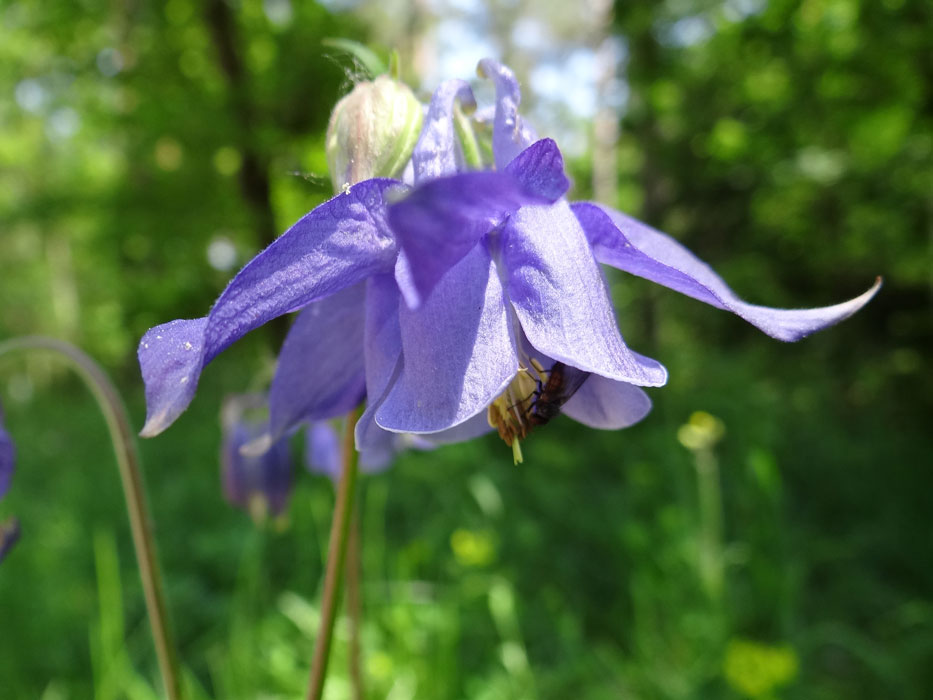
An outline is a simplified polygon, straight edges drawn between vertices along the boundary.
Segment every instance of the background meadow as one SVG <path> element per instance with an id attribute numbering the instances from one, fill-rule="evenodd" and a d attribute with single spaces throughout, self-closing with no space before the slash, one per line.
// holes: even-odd
<path id="1" fill-rule="evenodd" d="M 361 491 L 365 679 L 368 698 L 923 698 L 933 690 L 933 553 L 930 548 L 933 377 L 933 6 L 920 0 L 700 0 L 657 3 L 454 1 L 407 3 L 185 0 L 60 4 L 0 1 L 0 338 L 39 332 L 73 341 L 102 362 L 123 392 L 138 428 L 145 412 L 134 347 L 146 328 L 169 319 L 203 315 L 235 270 L 305 212 L 330 196 L 322 138 L 331 106 L 353 86 L 353 61 L 323 40 L 343 37 L 370 45 L 383 57 L 397 47 L 406 77 L 427 97 L 442 77 L 473 78 L 476 61 L 488 53 L 514 66 L 523 81 L 526 114 L 564 148 L 577 199 L 596 196 L 674 235 L 711 264 L 749 301 L 776 306 L 818 306 L 850 298 L 883 274 L 886 286 L 869 306 L 843 324 L 791 346 L 772 341 L 737 318 L 620 273 L 609 275 L 621 329 L 630 346 L 666 364 L 671 377 L 646 421 L 625 431 L 604 434 L 560 418 L 525 442 L 523 466 L 496 437 L 401 457 L 390 471 L 364 480 Z M 0 566 L 0 696 L 7 698 L 156 698 L 158 679 L 118 478 L 102 419 L 82 386 L 52 358 L 38 354 L 0 359 L 0 398 L 20 456 L 12 488 L 0 505 L 0 519 L 19 517 L 23 537 Z M 225 394 L 263 388 L 287 324 L 257 330 L 209 366 L 192 407 L 167 433 L 140 443 L 172 616 L 193 698 L 293 697 L 305 692 L 334 493 L 330 481 L 303 471 L 296 441 L 296 486 L 286 518 L 260 528 L 222 499 L 219 475 L 220 407 Z M 327 698 L 349 698 L 345 621 L 339 621 Z"/>

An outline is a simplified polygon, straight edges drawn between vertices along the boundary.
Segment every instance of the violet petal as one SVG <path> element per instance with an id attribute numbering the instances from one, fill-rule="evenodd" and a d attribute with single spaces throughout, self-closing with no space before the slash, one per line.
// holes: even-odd
<path id="1" fill-rule="evenodd" d="M 462 169 L 462 156 L 456 134 L 454 122 L 454 105 L 456 100 L 469 109 L 475 108 L 475 100 L 471 89 L 466 82 L 458 79 L 451 79 L 442 83 L 434 93 L 417 143 L 412 154 L 415 182 L 419 183 L 439 177 L 453 174 Z"/>
<path id="2" fill-rule="evenodd" d="M 579 422 L 596 429 L 614 430 L 628 427 L 642 420 L 651 410 L 651 400 L 643 390 L 631 384 L 607 379 L 598 375 L 590 375 L 584 383 L 562 408 L 562 412 Z"/>
<path id="3" fill-rule="evenodd" d="M 373 276 L 367 283 L 367 296 L 364 335 L 364 346 L 367 394 L 367 406 L 356 427 L 355 433 L 356 449 L 362 453 L 369 450 L 382 449 L 384 439 L 383 430 L 376 425 L 374 416 L 388 390 L 397 377 L 401 362 L 402 347 L 398 313 L 400 302 L 399 290 L 392 276 L 387 274 Z"/>
<path id="4" fill-rule="evenodd" d="M 502 231 L 501 256 L 508 275 L 508 296 L 531 345 L 554 359 L 582 370 L 617 380 L 644 386 L 660 386 L 666 382 L 667 373 L 664 367 L 655 361 L 632 352 L 625 344 L 619 332 L 605 282 L 580 225 L 565 200 L 549 206 L 525 206 L 513 215 Z"/>
<path id="5" fill-rule="evenodd" d="M 826 307 L 806 309 L 779 309 L 749 304 L 740 299 L 712 269 L 674 239 L 622 213 L 590 203 L 581 202 L 573 205 L 574 212 L 584 228 L 598 261 L 645 278 L 716 307 L 731 311 L 772 337 L 785 341 L 795 341 L 844 319 L 858 311 L 875 295 L 881 284 L 880 277 L 866 292 L 846 302 Z"/>
<path id="6" fill-rule="evenodd" d="M 518 112 L 521 96 L 518 83 L 512 71 L 503 65 L 490 59 L 484 59 L 479 62 L 478 71 L 481 77 L 491 78 L 494 82 L 496 91 L 496 106 L 493 130 L 493 150 L 496 167 L 501 170 L 525 148 L 535 140 L 534 133 L 524 125 Z"/>
<path id="7" fill-rule="evenodd" d="M 363 353 L 365 284 L 361 282 L 308 305 L 300 313 L 290 329 L 279 355 L 277 368 L 269 393 L 270 427 L 272 438 L 276 439 L 303 420 L 314 421 L 340 416 L 361 404 L 366 394 Z"/>
<path id="8" fill-rule="evenodd" d="M 409 308 L 417 308 L 451 267 L 463 258 L 483 236 L 498 225 L 513 211 L 522 205 L 552 202 L 561 197 L 569 185 L 563 170 L 563 159 L 555 143 L 549 139 L 542 139 L 523 151 L 504 172 L 470 172 L 433 180 L 413 190 L 407 197 L 389 208 L 389 221 L 405 254 L 397 279 Z"/>
<path id="9" fill-rule="evenodd" d="M 389 208 L 389 220 L 408 261 L 408 274 L 414 287 L 403 278 L 398 280 L 409 307 L 416 308 L 428 297 L 444 275 L 472 249 L 484 235 L 500 223 L 509 213 L 523 204 L 544 201 L 541 197 L 528 194 L 516 178 L 506 173 L 488 172 L 470 172 L 433 180 L 413 190 L 409 196 Z"/>
<path id="10" fill-rule="evenodd" d="M 501 285 L 490 256 L 484 245 L 478 245 L 444 277 L 422 307 L 415 311 L 402 306 L 399 313 L 403 350 L 401 372 L 374 416 L 382 428 L 397 432 L 428 433 L 444 430 L 460 424 L 486 408 L 491 401 L 503 391 L 518 369 L 516 351 Z"/>
<path id="11" fill-rule="evenodd" d="M 505 172 L 514 176 L 528 193 L 539 197 L 550 204 L 564 195 L 569 188 L 570 183 L 564 172 L 563 157 L 556 143 L 552 139 L 546 138 L 535 142 L 520 153 L 506 166 Z"/>
<path id="12" fill-rule="evenodd" d="M 396 244 L 385 220 L 385 194 L 390 188 L 401 187 L 396 180 L 374 179 L 359 183 L 306 215 L 241 270 L 226 288 L 207 317 L 188 321 L 175 321 L 155 327 L 146 333 L 139 346 L 139 360 L 146 387 L 147 421 L 140 435 L 151 437 L 166 429 L 190 403 L 203 367 L 234 341 L 275 317 L 297 309 L 352 285 L 381 270 L 391 269 L 396 255 Z"/>

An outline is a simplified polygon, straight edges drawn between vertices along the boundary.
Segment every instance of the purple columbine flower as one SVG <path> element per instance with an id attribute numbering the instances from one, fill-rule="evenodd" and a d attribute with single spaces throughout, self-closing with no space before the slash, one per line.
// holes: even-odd
<path id="1" fill-rule="evenodd" d="M 489 420 L 508 443 L 524 435 L 559 409 L 574 419 L 596 428 L 621 428 L 640 420 L 650 409 L 650 402 L 639 386 L 660 386 L 666 382 L 666 371 L 659 363 L 629 350 L 619 334 L 600 262 L 641 276 L 741 316 L 771 336 L 789 342 L 844 319 L 862 307 L 877 291 L 879 283 L 857 298 L 836 306 L 805 310 L 782 310 L 750 305 L 740 300 L 712 270 L 671 238 L 613 210 L 588 203 L 569 204 L 562 196 L 567 188 L 559 152 L 551 140 L 535 141 L 518 114 L 520 91 L 512 72 L 489 59 L 480 63 L 480 71 L 495 80 L 497 96 L 492 139 L 496 171 L 461 173 L 422 184 L 389 209 L 389 222 L 399 242 L 407 275 L 396 275 L 408 305 L 399 310 L 401 333 L 400 372 L 375 409 L 375 422 L 386 429 L 425 432 L 444 429 L 488 407 Z M 514 205 L 511 191 L 500 183 L 509 174 L 527 190 L 551 202 Z"/>
<path id="2" fill-rule="evenodd" d="M 237 275 L 206 318 L 168 323 L 148 331 L 139 348 L 150 414 L 142 434 L 155 435 L 169 425 L 190 402 L 202 367 L 241 335 L 279 314 L 303 308 L 285 343 L 270 394 L 271 439 L 301 421 L 335 417 L 368 398 L 367 409 L 357 427 L 357 447 L 362 450 L 391 432 L 435 434 L 442 441 L 465 439 L 494 426 L 513 447 L 533 428 L 560 411 L 589 426 L 610 429 L 631 425 L 650 411 L 650 400 L 639 387 L 664 385 L 668 374 L 662 365 L 629 349 L 621 337 L 599 262 L 631 272 L 741 316 L 774 338 L 793 341 L 852 315 L 874 295 L 880 283 L 849 302 L 818 309 L 781 311 L 742 302 L 712 270 L 674 240 L 618 212 L 590 203 L 569 204 L 563 197 L 569 186 L 558 146 L 550 139 L 536 140 L 519 115 L 520 92 L 512 72 L 488 59 L 479 68 L 496 83 L 496 102 L 492 120 L 492 169 L 469 172 L 455 132 L 454 103 L 473 105 L 471 89 L 461 81 L 447 81 L 435 92 L 412 156 L 413 190 L 394 180 L 374 179 L 361 182 L 308 214 Z"/>
<path id="3" fill-rule="evenodd" d="M 241 395 L 226 398 L 222 412 L 222 438 L 221 471 L 224 493 L 230 503 L 246 511 L 258 522 L 263 522 L 268 515 L 279 516 L 286 510 L 291 489 L 292 465 L 288 441 L 283 438 L 273 443 L 261 454 L 253 454 L 243 449 L 248 445 L 267 432 L 266 397 L 262 395 Z"/>
<path id="4" fill-rule="evenodd" d="M 173 321 L 153 328 L 142 337 L 138 353 L 146 389 L 147 419 L 141 435 L 153 437 L 174 422 L 192 400 L 201 371 L 217 355 L 249 331 L 282 314 L 301 310 L 284 344 L 270 392 L 270 443 L 301 422 L 327 419 L 344 414 L 367 397 L 380 397 L 394 378 L 400 350 L 399 295 L 394 273 L 399 260 L 399 246 L 386 218 L 389 199 L 403 197 L 407 187 L 400 179 L 375 178 L 344 187 L 344 192 L 313 210 L 245 266 L 228 285 L 206 318 Z M 463 158 L 456 140 L 453 114 L 455 100 L 472 107 L 472 93 L 463 81 L 448 81 L 435 93 L 412 157 L 413 183 L 458 171 Z M 456 421 L 454 431 L 434 437 L 439 442 L 466 439 L 489 429 L 481 415 L 474 421 Z M 363 450 L 386 439 L 381 428 L 368 418 L 358 427 L 358 446 Z M 522 191 L 515 178 L 503 176 L 501 185 L 515 197 L 539 202 L 541 197 Z"/>

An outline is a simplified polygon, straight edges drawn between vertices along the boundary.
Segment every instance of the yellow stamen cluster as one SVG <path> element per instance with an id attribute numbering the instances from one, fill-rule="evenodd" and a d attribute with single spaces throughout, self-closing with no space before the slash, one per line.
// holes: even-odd
<path id="1" fill-rule="evenodd" d="M 517 465 L 523 461 L 520 443 L 531 431 L 533 424 L 529 418 L 540 383 L 546 383 L 548 374 L 536 360 L 531 359 L 532 369 L 522 367 L 502 394 L 491 403 L 487 410 L 487 416 L 490 427 L 496 428 L 502 440 L 512 448 L 514 461 Z"/>

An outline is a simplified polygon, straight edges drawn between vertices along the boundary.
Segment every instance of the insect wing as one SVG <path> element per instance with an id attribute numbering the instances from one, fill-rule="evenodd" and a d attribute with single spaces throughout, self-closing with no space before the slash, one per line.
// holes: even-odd
<path id="1" fill-rule="evenodd" d="M 561 406 L 568 401 L 588 377 L 588 373 L 573 367 L 557 362 L 552 367 L 546 382 L 537 393 L 534 402 L 531 407 L 530 416 L 531 422 L 536 425 L 544 425 L 557 416 L 560 412 Z"/>
<path id="2" fill-rule="evenodd" d="M 577 368 L 558 363 L 561 365 L 563 377 L 562 384 L 555 398 L 559 406 L 563 406 L 581 387 L 590 374 Z"/>

